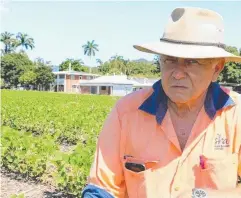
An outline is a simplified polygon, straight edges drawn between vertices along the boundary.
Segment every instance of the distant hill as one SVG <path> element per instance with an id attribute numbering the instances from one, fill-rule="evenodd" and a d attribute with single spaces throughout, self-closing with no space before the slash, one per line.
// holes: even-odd
<path id="1" fill-rule="evenodd" d="M 139 58 L 141 59 L 131 60 L 135 62 L 145 63 L 149 63 L 153 64 L 154 62 L 153 61 L 149 61 L 143 58 Z"/>

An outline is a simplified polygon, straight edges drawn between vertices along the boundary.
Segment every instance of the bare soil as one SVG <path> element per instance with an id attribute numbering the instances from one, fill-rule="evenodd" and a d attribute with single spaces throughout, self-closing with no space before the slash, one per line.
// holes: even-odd
<path id="1" fill-rule="evenodd" d="M 24 193 L 25 198 L 74 198 L 74 196 L 70 195 L 66 195 L 60 192 L 55 191 L 53 187 L 45 185 L 33 180 L 28 180 L 19 175 L 14 173 L 10 173 L 5 170 L 2 169 L 0 174 L 1 182 L 1 188 L 0 197 L 3 198 L 10 198 L 12 194 L 13 195 L 16 194 L 16 195 Z"/>

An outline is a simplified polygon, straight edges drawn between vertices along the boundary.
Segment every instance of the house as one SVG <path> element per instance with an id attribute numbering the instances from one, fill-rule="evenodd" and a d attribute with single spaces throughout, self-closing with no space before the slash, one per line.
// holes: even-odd
<path id="1" fill-rule="evenodd" d="M 57 71 L 52 73 L 55 75 L 54 90 L 58 92 L 73 92 L 73 85 L 78 84 L 81 79 L 87 80 L 91 80 L 99 76 L 99 75 L 89 73 L 81 72 L 79 72 L 70 70 L 68 71 Z"/>
<path id="2" fill-rule="evenodd" d="M 92 80 L 80 80 L 80 92 L 82 93 L 99 94 L 104 95 L 108 95 L 121 96 L 126 95 L 132 92 L 133 90 L 133 88 L 132 87 L 133 83 L 130 79 L 129 81 L 126 76 L 122 75 L 115 75 L 113 76 L 103 76 L 96 78 Z"/>
<path id="3" fill-rule="evenodd" d="M 160 79 L 155 78 L 151 79 L 147 78 L 141 78 L 133 77 L 128 78 L 136 83 L 133 84 L 133 91 L 138 91 L 136 90 L 142 89 L 148 87 L 152 87 L 152 86 L 155 82 L 159 80 Z"/>
<path id="4" fill-rule="evenodd" d="M 146 87 L 150 87 L 154 84 L 150 82 L 147 83 L 143 82 L 139 82 L 134 79 L 130 79 L 125 75 L 115 75 L 111 76 L 103 76 L 90 80 L 80 80 L 79 86 L 78 88 L 80 93 L 99 94 L 105 95 L 122 96 L 126 95 L 136 90 Z M 76 85 L 75 85 L 73 86 L 78 86 Z"/>

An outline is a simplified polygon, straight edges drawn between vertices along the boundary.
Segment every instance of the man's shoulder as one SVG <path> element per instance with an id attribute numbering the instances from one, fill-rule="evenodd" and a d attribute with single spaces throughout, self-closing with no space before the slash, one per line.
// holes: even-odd
<path id="1" fill-rule="evenodd" d="M 147 88 L 141 89 L 142 90 L 135 91 L 125 96 L 120 99 L 119 100 L 116 105 L 120 114 L 122 115 L 126 113 L 137 111 L 141 105 L 153 92 L 152 86 Z"/>

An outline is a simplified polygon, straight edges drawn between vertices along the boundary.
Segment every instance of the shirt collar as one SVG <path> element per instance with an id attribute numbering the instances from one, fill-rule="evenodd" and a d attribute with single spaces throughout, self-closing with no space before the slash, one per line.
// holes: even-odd
<path id="1" fill-rule="evenodd" d="M 167 104 L 168 98 L 163 89 L 161 84 L 161 80 L 160 80 L 155 83 L 154 83 L 152 87 L 153 89 L 153 93 L 143 102 L 139 108 L 141 110 L 152 115 L 156 116 L 156 119 L 159 124 L 161 124 L 166 114 L 168 108 Z M 223 108 L 225 108 L 229 106 L 235 105 L 234 101 L 232 99 L 229 95 L 228 92 L 221 88 L 219 84 L 217 83 L 211 83 L 208 89 L 208 90 L 204 104 L 204 107 L 206 112 L 208 116 L 212 119 L 215 117 L 217 111 Z"/>

